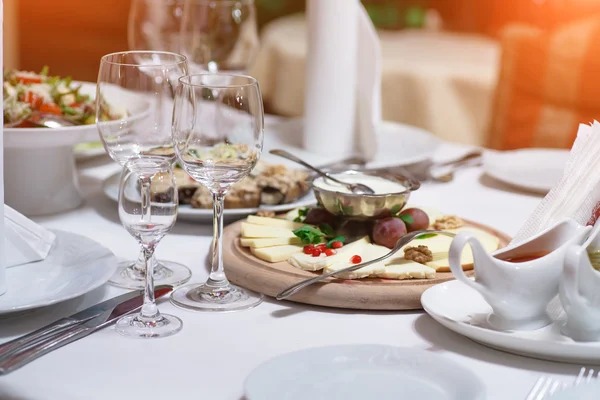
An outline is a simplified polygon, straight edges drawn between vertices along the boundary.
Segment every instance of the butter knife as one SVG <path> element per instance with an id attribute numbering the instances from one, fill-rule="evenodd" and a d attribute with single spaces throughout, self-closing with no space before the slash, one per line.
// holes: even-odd
<path id="1" fill-rule="evenodd" d="M 137 290 L 110 299 L 69 316 L 21 337 L 0 345 L 0 376 L 7 374 L 46 354 L 67 344 L 82 338 L 108 325 L 122 316 L 139 310 L 143 304 L 143 290 Z M 172 292 L 173 287 L 168 285 L 160 285 L 155 288 L 155 299 L 160 298 Z"/>

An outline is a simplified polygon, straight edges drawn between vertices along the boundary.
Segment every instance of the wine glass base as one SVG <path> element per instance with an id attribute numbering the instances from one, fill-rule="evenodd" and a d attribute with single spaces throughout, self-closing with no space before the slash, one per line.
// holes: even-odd
<path id="1" fill-rule="evenodd" d="M 263 295 L 259 293 L 245 289 L 239 287 L 231 284 L 225 288 L 219 289 L 205 284 L 199 285 L 194 284 L 182 287 L 174 291 L 171 295 L 171 302 L 175 305 L 183 308 L 201 311 L 224 312 L 237 311 L 249 309 L 258 306 L 263 300 Z"/>
<path id="2" fill-rule="evenodd" d="M 184 284 L 190 279 L 192 274 L 190 269 L 183 265 L 172 261 L 159 260 L 154 271 L 154 285 L 167 285 L 176 286 Z M 134 268 L 135 261 L 125 261 L 119 263 L 116 271 L 110 279 L 109 283 L 116 286 L 128 289 L 144 289 L 145 285 L 145 274 Z"/>
<path id="3" fill-rule="evenodd" d="M 170 336 L 178 332 L 182 329 L 183 324 L 182 320 L 174 316 L 166 314 L 161 314 L 157 320 L 149 321 L 144 321 L 139 314 L 124 316 L 117 321 L 115 328 L 117 332 L 124 336 L 139 338 L 157 338 Z"/>

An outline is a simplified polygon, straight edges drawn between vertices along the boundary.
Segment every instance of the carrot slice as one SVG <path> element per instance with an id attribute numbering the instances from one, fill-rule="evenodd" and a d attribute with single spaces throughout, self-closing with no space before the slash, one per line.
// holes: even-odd
<path id="1" fill-rule="evenodd" d="M 44 103 L 39 107 L 39 111 L 54 114 L 61 115 L 62 111 L 59 106 L 53 103 Z"/>

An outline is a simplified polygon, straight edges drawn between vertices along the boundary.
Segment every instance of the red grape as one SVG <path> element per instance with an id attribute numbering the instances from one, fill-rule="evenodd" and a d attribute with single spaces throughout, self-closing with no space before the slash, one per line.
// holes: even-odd
<path id="1" fill-rule="evenodd" d="M 328 224 L 333 227 L 336 219 L 334 215 L 330 213 L 326 210 L 322 208 L 311 208 L 308 212 L 304 221 L 303 222 L 307 224 L 313 225 Z"/>
<path id="2" fill-rule="evenodd" d="M 425 230 L 429 228 L 430 223 L 428 215 L 422 210 L 418 208 L 410 208 L 402 211 L 399 215 L 407 215 L 412 217 L 413 222 L 408 222 L 404 221 L 408 232 L 419 230 Z"/>
<path id="3" fill-rule="evenodd" d="M 398 218 L 392 217 L 377 220 L 373 228 L 372 236 L 375 243 L 392 249 L 398 240 L 407 233 L 406 226 L 403 221 Z"/>

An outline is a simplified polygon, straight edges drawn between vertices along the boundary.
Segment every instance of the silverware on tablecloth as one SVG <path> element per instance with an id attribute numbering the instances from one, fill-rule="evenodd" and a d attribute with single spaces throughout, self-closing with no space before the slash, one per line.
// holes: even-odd
<path id="1" fill-rule="evenodd" d="M 587 369 L 582 367 L 573 384 L 569 385 L 559 380 L 545 376 L 540 377 L 536 382 L 525 400 L 542 400 L 555 393 L 572 386 L 577 386 L 585 383 L 589 383 L 593 380 L 600 378 L 600 371 L 595 373 L 594 369 Z"/>
<path id="2" fill-rule="evenodd" d="M 295 162 L 315 172 L 323 177 L 346 187 L 351 193 L 356 194 L 373 194 L 375 193 L 373 189 L 363 184 L 359 183 L 349 183 L 341 181 L 335 178 L 323 171 L 316 167 L 315 167 L 290 153 L 284 150 L 279 149 L 275 149 L 270 151 L 270 153 L 287 159 L 291 161 Z"/>
<path id="3" fill-rule="evenodd" d="M 67 344 L 82 338 L 110 324 L 122 316 L 139 310 L 143 304 L 143 290 L 137 290 L 110 299 L 69 316 L 21 337 L 0 345 L 0 376 L 7 374 L 46 354 Z M 155 298 L 160 298 L 172 292 L 173 287 L 168 285 L 156 286 L 155 293 Z"/>
<path id="4" fill-rule="evenodd" d="M 397 241 L 393 249 L 383 256 L 366 262 L 350 266 L 337 271 L 322 274 L 302 281 L 287 288 L 276 295 L 276 300 L 282 300 L 287 298 L 306 287 L 329 277 L 348 272 L 354 271 L 367 266 L 384 260 L 390 257 L 400 250 L 404 246 L 420 236 L 427 234 L 438 234 L 453 237 L 456 235 L 449 232 L 434 230 L 420 230 L 409 233 L 405 235 Z"/>

